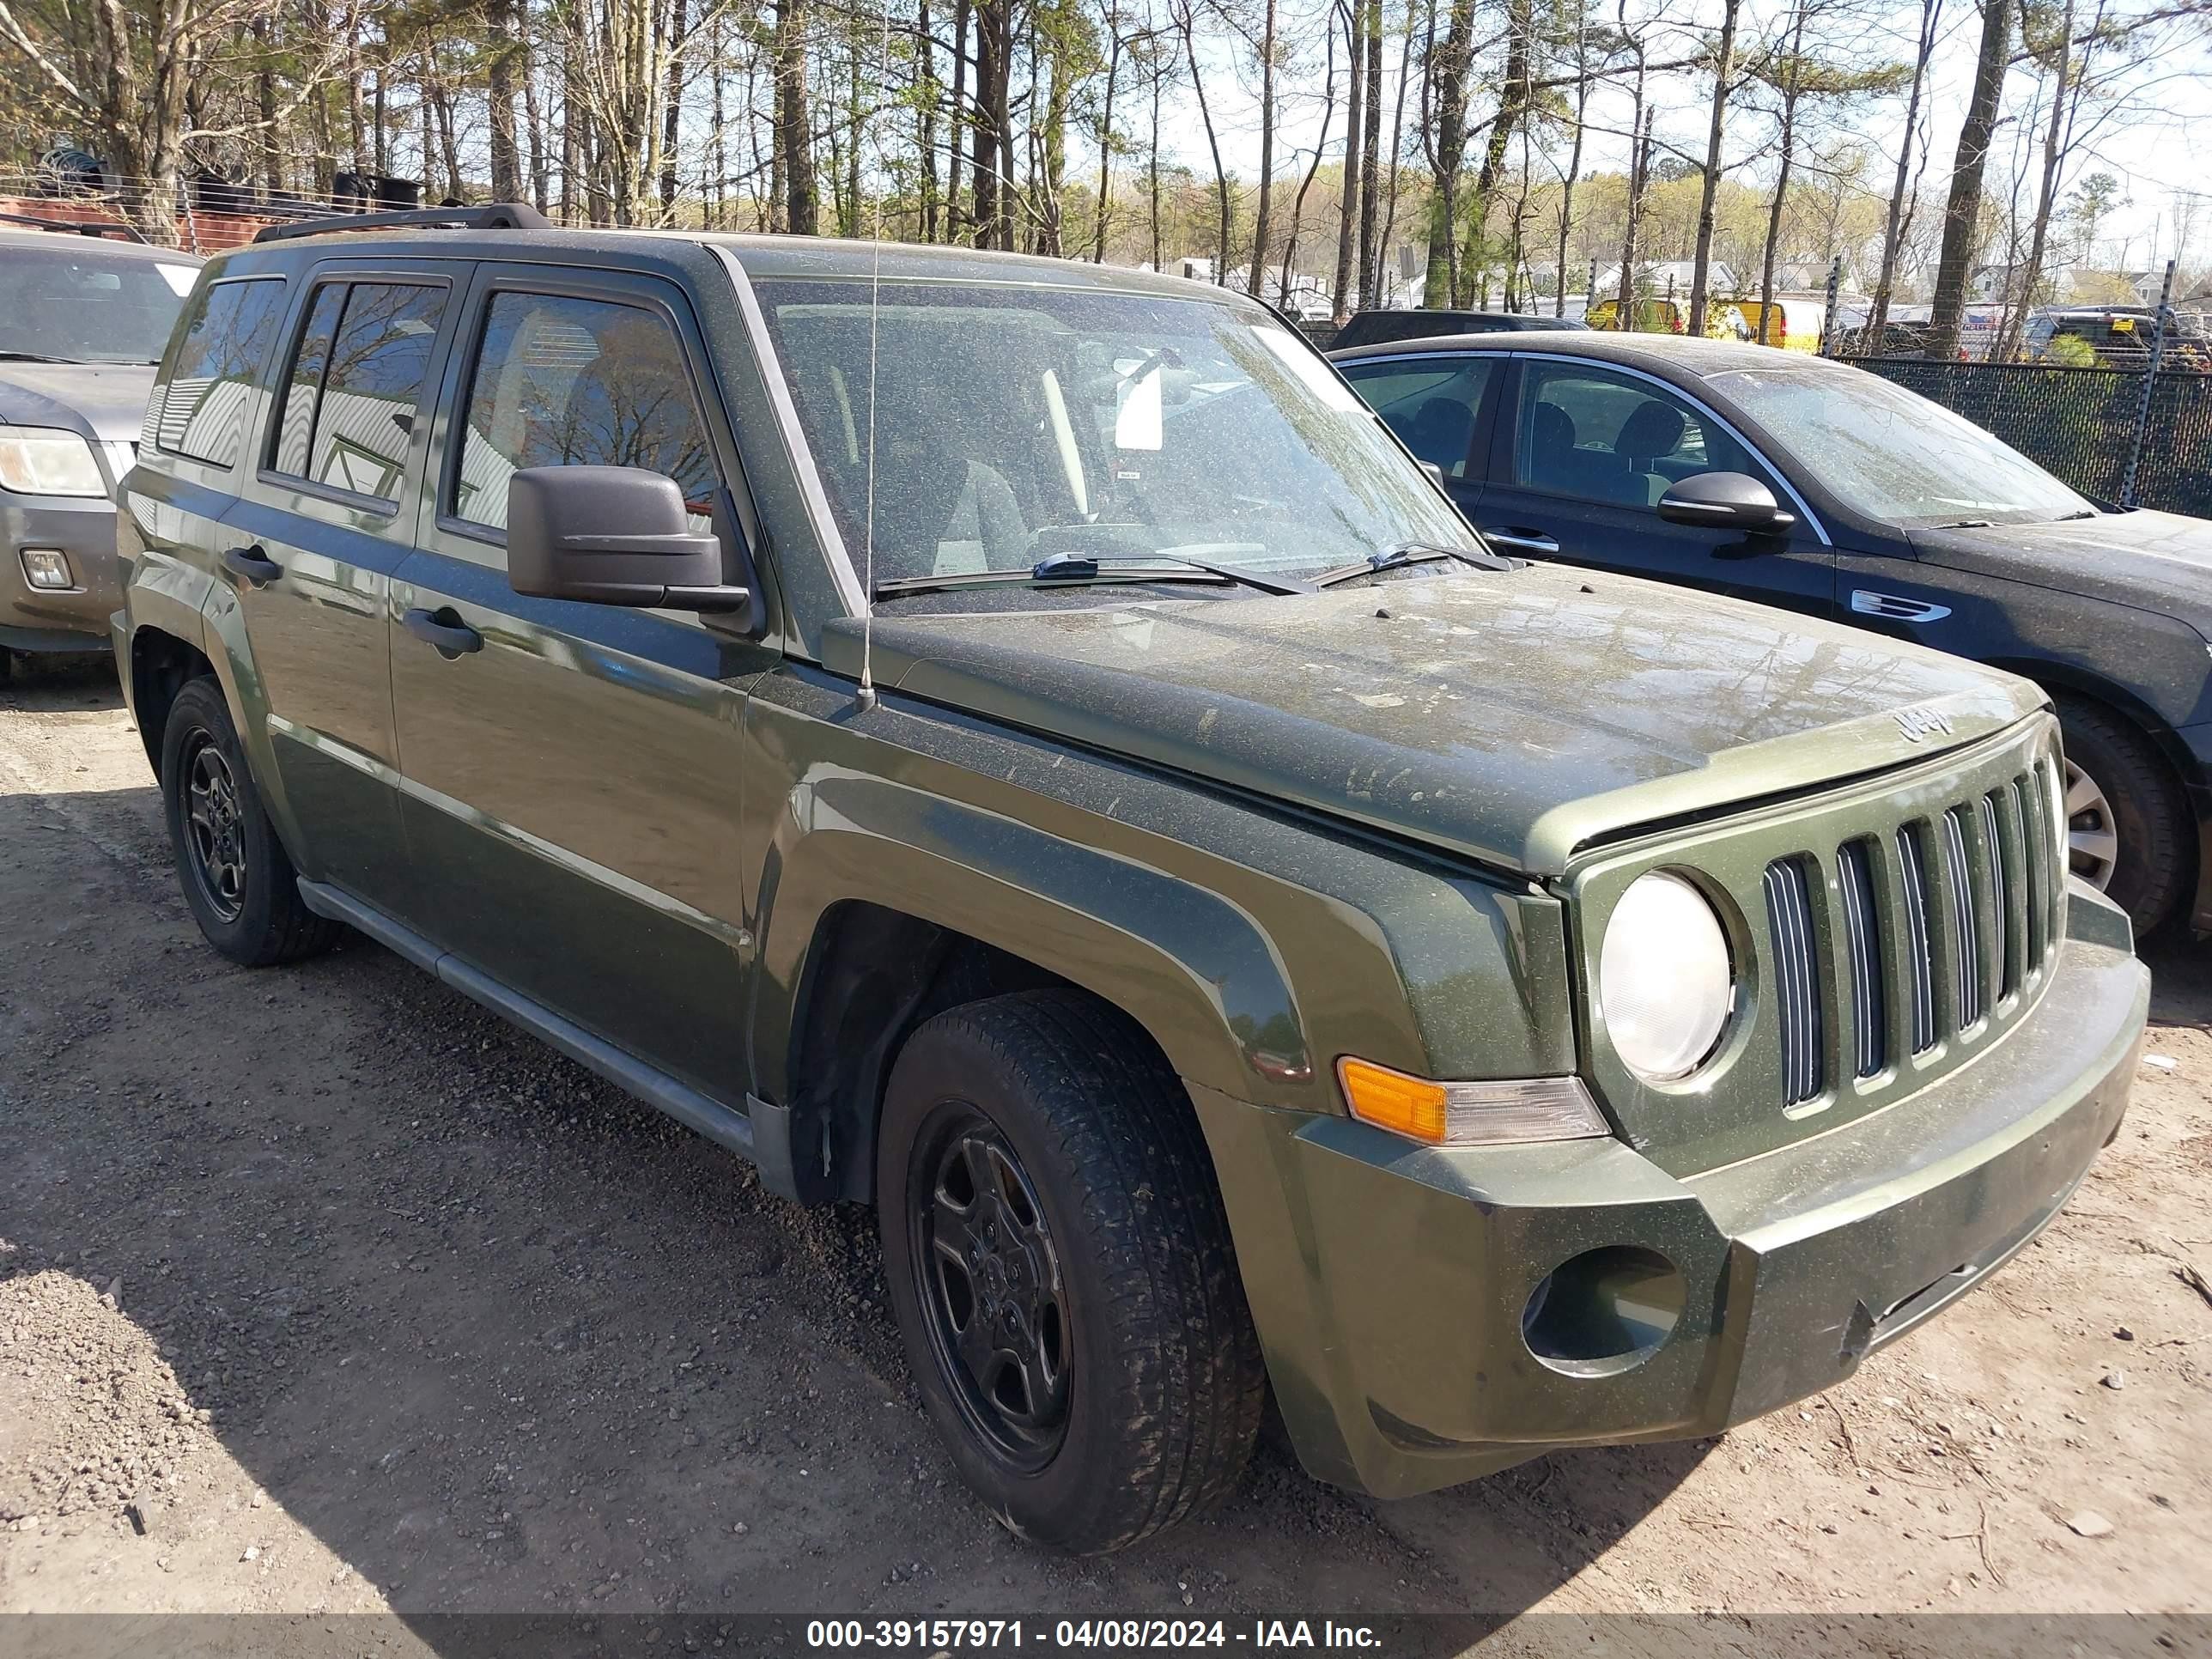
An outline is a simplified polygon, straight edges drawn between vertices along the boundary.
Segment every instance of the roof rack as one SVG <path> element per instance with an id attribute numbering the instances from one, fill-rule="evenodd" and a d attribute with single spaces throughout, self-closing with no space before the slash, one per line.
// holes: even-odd
<path id="1" fill-rule="evenodd" d="M 112 222 L 60 220 L 11 212 L 0 212 L 0 222 L 57 232 L 100 238 L 112 234 L 123 235 L 143 244 L 147 239 L 129 224 Z"/>
<path id="2" fill-rule="evenodd" d="M 453 206 L 364 214 L 347 214 L 265 227 L 252 238 L 256 244 L 343 231 L 419 227 L 473 229 L 540 229 L 555 228 L 553 222 L 532 205 L 523 203 L 501 203 L 478 207 Z"/>

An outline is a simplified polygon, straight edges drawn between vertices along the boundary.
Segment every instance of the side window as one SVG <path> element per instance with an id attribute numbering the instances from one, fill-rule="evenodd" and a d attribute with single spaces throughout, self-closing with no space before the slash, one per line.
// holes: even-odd
<path id="1" fill-rule="evenodd" d="M 145 437 L 162 450 L 219 466 L 232 465 L 241 451 L 253 387 L 268 360 L 284 309 L 286 283 L 279 277 L 219 283 L 206 289 L 193 306 L 172 354 L 166 380 L 149 404 Z"/>
<path id="2" fill-rule="evenodd" d="M 641 307 L 592 299 L 501 290 L 490 297 L 468 395 L 462 453 L 446 508 L 461 520 L 493 528 L 505 528 L 508 477 L 519 469 L 556 465 L 599 465 L 641 467 L 674 477 L 696 519 L 710 516 L 720 477 L 684 363 L 681 342 L 664 316 Z"/>
<path id="3" fill-rule="evenodd" d="M 1768 474 L 1749 451 L 1687 402 L 1650 381 L 1594 367 L 1527 362 L 1524 368 L 1515 453 L 1515 482 L 1524 488 L 1607 505 L 1650 509 L 1673 483 L 1705 471 L 1738 471 L 1766 480 Z"/>
<path id="4" fill-rule="evenodd" d="M 1480 408 L 1495 370 L 1497 359 L 1471 356 L 1455 361 L 1391 362 L 1345 364 L 1344 372 L 1354 387 L 1419 460 L 1438 466 L 1448 478 L 1464 478 Z"/>
<path id="5" fill-rule="evenodd" d="M 396 501 L 422 399 L 432 348 L 447 297 L 445 289 L 424 284 L 362 282 L 326 286 L 317 292 L 286 382 L 273 465 L 277 471 L 386 501 Z"/>

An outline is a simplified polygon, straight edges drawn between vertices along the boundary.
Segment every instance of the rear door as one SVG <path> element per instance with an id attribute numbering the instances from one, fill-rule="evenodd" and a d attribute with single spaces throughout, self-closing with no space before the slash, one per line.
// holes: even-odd
<path id="1" fill-rule="evenodd" d="M 315 265 L 294 303 L 275 399 L 251 477 L 221 531 L 220 568 L 243 618 L 273 757 L 301 844 L 293 850 L 303 873 L 381 903 L 399 886 L 406 865 L 398 804 L 387 635 L 390 578 L 410 544 L 427 441 L 425 402 L 453 324 L 455 265 L 340 258 Z"/>
<path id="2" fill-rule="evenodd" d="M 677 286 L 643 276 L 488 264 L 480 268 L 440 404 L 436 459 L 426 482 L 418 549 L 398 572 L 391 665 L 407 830 L 416 862 L 404 918 L 460 959 L 535 1003 L 734 1107 L 744 1099 L 744 993 L 750 952 L 739 859 L 740 724 L 747 688 L 775 659 L 768 648 L 707 628 L 695 615 L 524 598 L 507 585 L 505 526 L 507 477 L 523 467 L 589 464 L 642 466 L 676 477 L 701 523 L 726 530 L 735 511 L 735 452 L 690 307 Z"/>
<path id="3" fill-rule="evenodd" d="M 1510 551 L 1698 586 L 1819 615 L 1836 614 L 1834 556 L 1817 521 L 1773 469 L 1712 408 L 1662 381 L 1628 368 L 1585 359 L 1516 355 L 1513 380 L 1495 404 L 1504 415 L 1493 423 L 1491 472 L 1474 520 L 1490 540 Z M 1761 480 L 1798 520 L 1782 535 L 1748 538 L 1730 531 L 1671 524 L 1658 516 L 1656 504 L 1668 486 L 1709 471 L 1742 472 Z"/>

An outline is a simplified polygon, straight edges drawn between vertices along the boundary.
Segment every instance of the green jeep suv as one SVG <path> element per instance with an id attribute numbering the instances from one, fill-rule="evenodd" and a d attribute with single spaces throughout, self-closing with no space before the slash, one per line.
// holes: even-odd
<path id="1" fill-rule="evenodd" d="M 223 374 L 162 373 L 120 516 L 127 579 L 115 650 L 165 799 L 186 899 L 218 951 L 263 965 L 362 933 L 746 1158 L 789 1199 L 875 1207 L 891 1300 L 920 1394 L 965 1480 L 1019 1534 L 1073 1550 L 1127 1545 L 1231 1490 L 1272 1395 L 1309 1471 L 1382 1497 L 1421 1492 L 1566 1446 L 1709 1435 L 1829 1385 L 1995 1269 L 2049 1222 L 2121 1121 L 2148 994 L 2124 915 L 2063 872 L 2056 724 L 2027 682 L 1864 634 L 1672 587 L 1496 557 L 1328 363 L 1261 307 L 1218 289 L 1072 262 L 805 240 L 560 230 L 507 208 L 413 216 L 357 234 L 279 234 L 207 266 L 178 336 Z"/>

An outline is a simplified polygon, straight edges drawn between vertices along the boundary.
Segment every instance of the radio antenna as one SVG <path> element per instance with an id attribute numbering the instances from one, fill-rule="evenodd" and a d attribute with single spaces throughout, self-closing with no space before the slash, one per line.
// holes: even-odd
<path id="1" fill-rule="evenodd" d="M 860 684 L 856 696 L 857 707 L 863 712 L 873 708 L 879 700 L 872 678 L 872 640 L 874 594 L 874 522 L 877 487 L 877 441 L 879 301 L 883 236 L 884 148 L 882 125 L 885 112 L 879 106 L 873 126 L 878 173 L 872 210 L 872 264 L 869 295 L 868 406 L 866 440 L 866 477 L 864 520 L 863 641 Z M 889 0 L 884 0 L 879 50 L 882 72 L 888 80 L 891 33 Z"/>

